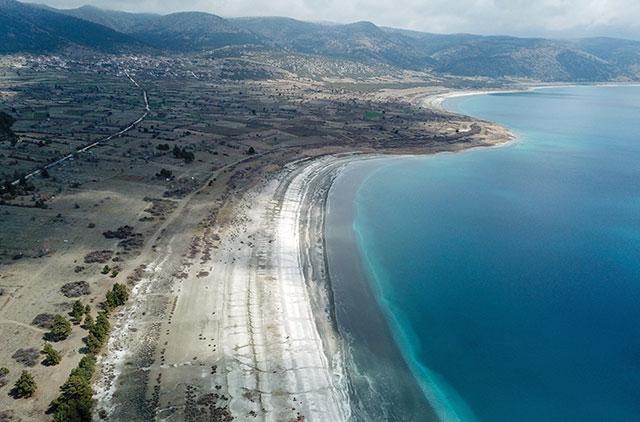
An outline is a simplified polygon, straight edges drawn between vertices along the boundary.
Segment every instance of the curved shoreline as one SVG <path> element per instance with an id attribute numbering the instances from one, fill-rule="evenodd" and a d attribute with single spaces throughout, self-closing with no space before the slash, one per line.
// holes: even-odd
<path id="1" fill-rule="evenodd" d="M 459 124 L 466 128 L 448 142 L 409 145 L 401 150 L 365 150 L 361 152 L 326 152 L 288 155 L 280 170 L 268 173 L 262 167 L 254 171 L 251 185 L 230 190 L 228 198 L 208 203 L 205 187 L 199 200 L 184 204 L 184 209 L 214 210 L 204 225 L 190 234 L 173 227 L 162 239 L 173 249 L 157 249 L 160 255 L 155 262 L 167 262 L 147 292 L 145 288 L 135 290 L 131 305 L 122 311 L 115 324 L 118 329 L 102 359 L 98 390 L 99 408 L 115 419 L 154 415 L 161 420 L 180 420 L 181 415 L 202 411 L 199 400 L 214 400 L 225 407 L 217 407 L 242 420 L 250 417 L 265 421 L 303 418 L 313 421 L 354 419 L 345 344 L 338 330 L 324 237 L 327 196 L 338 172 L 350 162 L 383 156 L 388 159 L 445 152 L 456 152 L 479 146 L 493 146 L 513 139 L 504 128 L 469 119 Z M 252 165 L 247 158 L 241 161 L 243 168 Z M 180 256 L 173 251 L 189 251 Z M 215 219 L 222 215 L 223 223 Z"/>
<path id="2" fill-rule="evenodd" d="M 640 86 L 638 83 L 600 83 L 598 84 L 563 84 L 533 85 L 524 85 L 520 87 L 508 88 L 501 88 L 481 90 L 457 90 L 434 94 L 429 94 L 418 97 L 421 105 L 432 109 L 457 114 L 461 114 L 444 107 L 444 103 L 450 99 L 471 96 L 497 94 L 519 93 L 530 92 L 547 89 L 568 88 L 584 86 L 585 87 L 613 87 L 636 86 Z"/>

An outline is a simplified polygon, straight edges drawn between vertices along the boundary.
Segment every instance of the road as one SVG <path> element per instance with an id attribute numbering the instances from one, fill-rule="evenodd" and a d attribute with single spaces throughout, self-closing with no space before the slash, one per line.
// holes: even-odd
<path id="1" fill-rule="evenodd" d="M 38 168 L 25 175 L 22 177 L 12 181 L 9 183 L 14 186 L 20 183 L 23 178 L 26 180 L 40 174 L 44 170 L 55 167 L 78 155 L 86 152 L 94 148 L 126 133 L 135 127 L 148 117 L 150 110 L 147 91 L 139 85 L 139 84 L 125 68 L 124 72 L 127 78 L 138 88 L 142 90 L 144 102 L 144 113 L 137 119 L 131 123 L 125 128 L 104 138 L 81 147 L 72 153 L 70 153 L 52 162 Z M 0 191 L 5 190 L 5 185 L 0 186 Z"/>

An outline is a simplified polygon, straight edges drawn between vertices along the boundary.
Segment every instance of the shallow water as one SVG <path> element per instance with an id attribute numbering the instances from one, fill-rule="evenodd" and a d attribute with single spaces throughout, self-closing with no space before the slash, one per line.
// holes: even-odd
<path id="1" fill-rule="evenodd" d="M 508 126 L 520 137 L 517 143 L 506 147 L 380 162 L 359 172 L 359 178 L 342 178 L 335 188 L 357 181 L 357 187 L 329 199 L 334 216 L 341 208 L 351 219 L 350 235 L 357 248 L 359 273 L 367 275 L 365 288 L 372 299 L 363 298 L 361 302 L 376 302 L 391 333 L 378 339 L 385 346 L 390 336 L 441 419 L 495 421 L 627 421 L 640 419 L 640 190 L 640 87 L 571 87 L 520 93 L 464 97 L 448 101 L 447 107 Z M 375 344 L 374 327 L 385 325 L 376 321 L 363 330 L 348 321 L 348 308 L 359 299 L 346 293 L 350 280 L 340 279 L 340 269 L 332 268 L 331 256 L 328 262 L 335 280 L 338 321 L 358 351 L 364 339 Z M 397 363 L 375 363 L 391 372 Z M 420 420 L 419 409 L 405 420 Z M 367 349 L 375 357 L 375 347 Z"/>

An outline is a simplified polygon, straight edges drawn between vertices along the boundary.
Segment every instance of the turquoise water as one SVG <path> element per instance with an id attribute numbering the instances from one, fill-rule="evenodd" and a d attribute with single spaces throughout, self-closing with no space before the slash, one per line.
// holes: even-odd
<path id="1" fill-rule="evenodd" d="M 506 147 L 391 161 L 370 170 L 354 194 L 353 228 L 374 295 L 380 305 L 401 352 L 439 418 L 450 420 L 515 421 L 640 421 L 640 87 L 573 87 L 541 90 L 533 92 L 465 97 L 447 102 L 448 108 L 506 125 L 518 135 L 519 141 Z"/>

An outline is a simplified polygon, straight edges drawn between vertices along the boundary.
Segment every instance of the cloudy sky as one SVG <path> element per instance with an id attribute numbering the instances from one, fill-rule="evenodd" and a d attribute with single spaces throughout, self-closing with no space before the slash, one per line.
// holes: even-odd
<path id="1" fill-rule="evenodd" d="M 462 32 L 486 34 L 504 34 L 526 36 L 620 36 L 628 38 L 640 39 L 640 0 L 39 0 L 54 7 L 75 7 L 85 4 L 91 4 L 103 8 L 123 10 L 165 13 L 188 10 L 206 11 L 223 16 L 287 16 L 305 20 L 343 22 L 366 20 L 382 25 L 432 32 L 447 33 Z"/>

